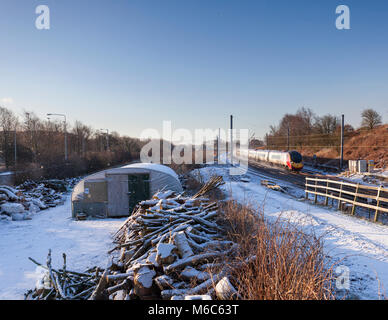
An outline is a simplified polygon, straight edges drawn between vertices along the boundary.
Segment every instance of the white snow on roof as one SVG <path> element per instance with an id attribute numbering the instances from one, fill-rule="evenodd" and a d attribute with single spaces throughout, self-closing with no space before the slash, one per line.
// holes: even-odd
<path id="1" fill-rule="evenodd" d="M 150 170 L 157 171 L 170 175 L 179 180 L 178 176 L 175 172 L 175 171 L 171 169 L 171 168 L 164 165 L 152 163 L 134 163 L 136 164 L 132 164 L 121 167 L 120 169 L 127 168 L 137 168 Z"/>

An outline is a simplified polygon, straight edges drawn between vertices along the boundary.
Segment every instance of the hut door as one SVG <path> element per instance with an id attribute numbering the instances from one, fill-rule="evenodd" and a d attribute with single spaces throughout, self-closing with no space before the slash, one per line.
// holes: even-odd
<path id="1" fill-rule="evenodd" d="M 131 214 L 134 208 L 138 203 L 138 202 L 149 199 L 150 197 L 149 178 L 149 174 L 142 174 L 140 175 L 128 175 L 128 187 L 129 209 L 129 214 Z"/>
<path id="2" fill-rule="evenodd" d="M 128 215 L 129 208 L 128 207 L 128 199 L 126 195 L 128 191 L 127 187 L 128 185 L 126 175 L 111 175 L 107 177 L 108 183 L 108 217 L 120 217 Z"/>

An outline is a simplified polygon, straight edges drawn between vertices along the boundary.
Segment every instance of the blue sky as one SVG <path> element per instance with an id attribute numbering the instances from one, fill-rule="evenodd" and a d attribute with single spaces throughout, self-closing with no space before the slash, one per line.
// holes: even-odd
<path id="1" fill-rule="evenodd" d="M 360 125 L 360 112 L 368 106 L 382 113 L 384 121 L 388 122 L 388 0 L 340 0 L 249 1 L 225 0 L 78 0 L 0 0 L 0 101 L 20 114 L 23 109 L 31 110 L 42 116 L 49 112 L 66 113 L 70 121 L 80 120 L 96 128 L 106 128 L 137 137 L 144 128 L 160 129 L 163 120 L 171 120 L 174 128 L 227 128 L 230 114 L 235 114 L 237 128 L 250 128 L 259 138 L 268 131 L 269 125 L 276 124 L 285 112 L 293 113 L 301 106 L 309 107 L 319 114 L 345 114 L 346 121 L 355 126 Z M 335 28 L 335 8 L 341 4 L 349 5 L 351 12 L 351 30 L 340 31 Z M 51 29 L 43 31 L 35 29 L 35 7 L 41 4 L 48 5 L 51 11 Z"/>

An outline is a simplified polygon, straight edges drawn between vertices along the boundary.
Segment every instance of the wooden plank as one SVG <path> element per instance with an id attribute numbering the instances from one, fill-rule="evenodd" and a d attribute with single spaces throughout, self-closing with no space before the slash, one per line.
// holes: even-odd
<path id="1" fill-rule="evenodd" d="M 341 200 L 338 200 L 338 210 L 342 209 L 341 208 L 342 198 L 342 190 L 343 186 L 341 183 L 341 187 L 339 193 L 339 199 Z"/>
<path id="2" fill-rule="evenodd" d="M 378 210 L 380 202 L 380 201 L 381 185 L 378 191 L 377 198 L 377 202 L 376 206 L 377 206 L 375 213 L 374 222 L 377 222 L 378 220 L 379 212 L 379 208 Z"/>
<path id="3" fill-rule="evenodd" d="M 329 205 L 328 204 L 328 198 L 329 200 L 328 195 L 329 181 L 327 181 L 326 188 L 326 193 L 325 202 L 325 206 Z"/>
<path id="4" fill-rule="evenodd" d="M 373 205 L 369 205 L 364 203 L 356 202 L 355 203 L 356 205 L 362 207 L 368 208 L 376 210 L 377 208 L 380 212 L 381 211 L 388 213 L 388 208 L 376 207 L 378 206 Z M 344 202 L 353 203 L 352 200 L 342 198 L 332 195 L 329 194 L 328 196 L 333 199 L 338 200 L 340 200 Z M 317 194 L 322 196 L 326 196 L 326 194 L 324 193 L 317 192 Z M 313 191 L 308 191 L 308 193 L 315 194 L 315 192 Z"/>
<path id="5" fill-rule="evenodd" d="M 355 210 L 356 206 L 355 204 L 357 200 L 357 196 L 359 187 L 359 184 L 357 184 L 357 186 L 354 198 L 352 209 L 351 214 L 353 215 L 355 214 Z"/>
<path id="6" fill-rule="evenodd" d="M 306 177 L 306 180 L 315 181 L 321 182 L 325 182 L 329 179 L 324 179 L 314 178 L 310 178 Z"/>
<path id="7" fill-rule="evenodd" d="M 341 181 L 334 180 L 328 179 L 310 178 L 306 177 L 306 180 L 312 181 L 325 182 L 330 181 L 330 183 L 339 184 L 340 184 L 356 188 L 357 186 L 357 184 Z M 379 190 L 379 187 L 368 186 L 366 185 L 360 184 L 360 189 L 374 190 L 377 191 Z M 381 192 L 388 192 L 388 189 L 384 188 L 382 188 Z"/>
<path id="8" fill-rule="evenodd" d="M 359 192 L 357 197 L 371 199 L 376 200 L 377 198 L 376 196 L 372 195 L 364 194 Z M 342 193 L 347 194 L 353 196 L 357 195 L 355 194 L 357 193 L 349 191 L 345 190 L 342 190 Z M 384 198 L 380 196 L 380 202 L 388 202 L 388 198 Z M 339 190 L 340 189 L 329 187 L 327 189 L 332 191 L 336 191 L 339 192 Z M 306 186 L 311 187 L 315 189 L 315 185 L 307 185 L 306 183 Z M 318 189 L 324 189 L 327 187 L 323 186 L 319 186 Z"/>
<path id="9" fill-rule="evenodd" d="M 325 197 L 325 205 L 328 205 L 328 199 L 330 198 L 338 201 L 338 209 L 340 210 L 342 206 L 342 203 L 351 205 L 352 209 L 351 214 L 354 215 L 357 206 L 375 210 L 375 214 L 374 221 L 377 222 L 379 217 L 380 212 L 388 213 L 388 208 L 384 208 L 380 206 L 381 202 L 388 203 L 388 198 L 381 196 L 383 192 L 388 193 L 388 189 L 380 187 L 372 187 L 363 185 L 359 183 L 355 184 L 339 181 L 327 179 L 310 178 L 306 178 L 305 191 L 306 195 L 306 199 L 308 199 L 310 193 L 314 195 L 314 202 L 317 203 L 317 197 L 321 196 Z M 359 202 L 359 199 L 369 199 L 376 200 L 376 205 L 373 205 Z M 377 191 L 377 195 L 365 194 L 366 190 L 370 190 Z M 355 188 L 355 191 L 348 190 L 344 190 L 344 186 Z M 349 199 L 343 198 L 343 195 L 353 196 L 353 199 Z M 338 196 L 336 196 L 331 192 L 328 191 L 338 192 Z M 324 183 L 327 185 L 322 185 L 319 183 Z M 312 190 L 308 189 L 312 187 Z"/>

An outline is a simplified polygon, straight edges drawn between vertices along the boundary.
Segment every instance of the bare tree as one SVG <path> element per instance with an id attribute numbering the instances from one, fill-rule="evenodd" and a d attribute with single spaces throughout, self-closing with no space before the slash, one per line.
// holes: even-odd
<path id="1" fill-rule="evenodd" d="M 13 140 L 15 130 L 18 123 L 18 119 L 17 118 L 12 111 L 4 107 L 0 107 L 0 125 L 2 129 L 1 149 L 5 164 L 7 168 L 11 165 L 13 157 Z"/>
<path id="2" fill-rule="evenodd" d="M 92 129 L 88 126 L 84 125 L 81 121 L 76 121 L 73 128 L 72 132 L 75 136 L 76 140 L 76 149 L 78 154 L 84 156 L 86 151 L 86 145 L 88 141 L 92 134 Z"/>
<path id="3" fill-rule="evenodd" d="M 327 115 L 320 117 L 316 117 L 314 126 L 317 133 L 322 134 L 331 134 L 335 132 L 339 124 L 339 120 L 338 117 L 328 114 Z"/>
<path id="4" fill-rule="evenodd" d="M 382 119 L 381 115 L 374 110 L 372 109 L 365 109 L 362 113 L 362 126 L 368 128 L 368 129 L 372 129 L 381 124 L 382 124 Z"/>
<path id="5" fill-rule="evenodd" d="M 252 133 L 248 141 L 249 141 L 249 145 L 248 143 L 249 148 L 254 149 L 265 146 L 264 145 L 264 142 L 262 140 L 258 139 L 255 137 L 255 133 Z"/>
<path id="6" fill-rule="evenodd" d="M 26 140 L 27 144 L 31 149 L 33 153 L 34 157 L 34 161 L 37 162 L 39 157 L 40 153 L 39 147 L 41 147 L 40 143 L 42 139 L 42 133 L 44 132 L 44 128 L 42 120 L 33 112 L 24 111 L 23 115 L 24 121 L 24 128 L 26 135 Z"/>
<path id="7" fill-rule="evenodd" d="M 299 109 L 296 114 L 297 117 L 302 120 L 304 130 L 303 134 L 311 134 L 313 129 L 313 121 L 315 117 L 315 115 L 313 111 L 309 108 L 307 108 L 303 107 Z"/>

